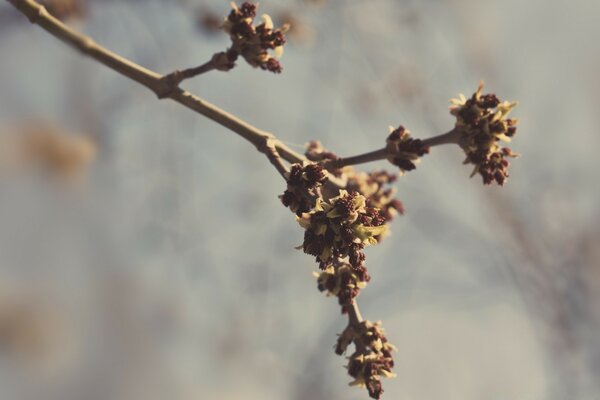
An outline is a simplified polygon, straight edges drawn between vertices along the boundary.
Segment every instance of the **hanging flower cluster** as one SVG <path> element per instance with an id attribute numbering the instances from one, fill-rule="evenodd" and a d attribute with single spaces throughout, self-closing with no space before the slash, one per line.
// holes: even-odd
<path id="1" fill-rule="evenodd" d="M 349 324 L 339 336 L 335 349 L 336 354 L 343 355 L 351 344 L 355 350 L 348 358 L 347 370 L 353 381 L 349 384 L 367 388 L 370 398 L 379 399 L 383 392 L 381 377 L 394 377 L 392 352 L 396 349 L 387 340 L 379 323 L 362 320 L 355 300 L 371 279 L 365 264 L 365 247 L 379 243 L 388 233 L 388 223 L 405 210 L 392 185 L 404 172 L 413 170 L 424 155 L 429 153 L 429 146 L 444 143 L 458 143 L 467 154 L 467 162 L 476 165 L 475 173 L 481 173 L 485 184 L 495 181 L 501 185 L 507 177 L 508 158 L 516 155 L 507 148 L 499 148 L 497 141 L 507 141 L 515 134 L 517 121 L 506 117 L 516 103 L 500 102 L 494 94 L 481 95 L 482 85 L 470 99 L 461 98 L 453 101 L 451 112 L 457 120 L 454 130 L 426 141 L 412 138 L 409 131 L 402 126 L 390 129 L 385 148 L 358 156 L 344 159 L 327 150 L 317 141 L 308 143 L 305 155 L 308 161 L 303 164 L 293 164 L 286 177 L 287 189 L 280 197 L 283 204 L 295 213 L 300 226 L 305 229 L 303 243 L 299 248 L 316 259 L 320 270 L 314 274 L 320 291 L 337 298 L 341 311 L 349 316 Z M 384 157 L 400 169 L 400 174 L 383 171 L 358 172 L 350 165 L 382 159 Z"/>
<path id="2" fill-rule="evenodd" d="M 230 67 L 232 68 L 238 56 L 242 56 L 251 66 L 256 67 L 276 73 L 282 73 L 282 67 L 278 59 L 283 53 L 283 46 L 286 41 L 284 33 L 290 28 L 287 24 L 275 30 L 273 24 L 271 17 L 266 14 L 262 15 L 262 23 L 258 25 L 254 26 L 254 20 L 256 16 L 257 5 L 247 2 L 238 7 L 235 3 L 231 3 L 232 10 L 223 23 L 223 28 L 229 35 L 232 42 L 232 45 L 225 54 L 228 58 Z M 269 55 L 269 50 L 273 50 L 273 56 Z"/>
<path id="3" fill-rule="evenodd" d="M 348 326 L 344 332 L 339 336 L 335 349 L 336 353 L 340 355 L 345 353 L 348 346 L 354 342 L 356 350 L 349 358 L 347 366 L 348 372 L 355 380 L 349 384 L 367 388 L 370 397 L 377 399 L 381 397 L 383 390 L 380 377 L 394 377 L 396 376 L 392 371 L 394 364 L 391 352 L 396 350 L 395 346 L 389 343 L 385 336 L 380 322 L 363 321 L 357 326 Z"/>
<path id="4" fill-rule="evenodd" d="M 331 296 L 336 296 L 338 299 L 343 311 L 347 311 L 345 307 L 351 306 L 353 299 L 358 296 L 360 289 L 364 288 L 371 278 L 364 266 L 355 268 L 349 263 L 341 259 L 334 259 L 329 266 L 319 273 L 315 273 L 318 284 L 318 288 L 321 292 L 325 292 Z"/>
<path id="5" fill-rule="evenodd" d="M 396 129 L 390 126 L 390 133 L 386 141 L 386 148 L 388 152 L 388 161 L 399 168 L 401 172 L 410 171 L 415 169 L 417 164 L 422 156 L 429 153 L 429 147 L 424 144 L 420 139 L 414 139 L 410 136 L 410 132 L 402 126 L 400 126 Z"/>
<path id="6" fill-rule="evenodd" d="M 516 102 L 500 101 L 495 94 L 482 94 L 483 84 L 481 82 L 476 92 L 468 100 L 461 94 L 458 99 L 451 99 L 450 113 L 456 117 L 455 129 L 460 131 L 461 137 L 459 144 L 466 154 L 465 164 L 471 164 L 475 166 L 471 177 L 478 173 L 482 176 L 484 184 L 490 184 L 495 181 L 499 185 L 503 185 L 508 177 L 509 158 L 518 156 L 508 148 L 499 146 L 499 141 L 509 142 L 516 132 L 518 120 L 507 118 L 510 112 L 517 104 Z"/>
<path id="7" fill-rule="evenodd" d="M 298 218 L 299 224 L 306 230 L 303 245 L 304 252 L 315 256 L 319 263 L 320 269 L 324 270 L 333 264 L 335 259 L 348 257 L 353 268 L 358 269 L 363 268 L 364 255 L 362 251 L 366 246 L 376 244 L 387 231 L 386 221 L 379 209 L 367 207 L 365 197 L 356 192 L 348 192 L 340 189 L 340 193 L 337 197 L 327 200 L 317 199 L 317 203 L 314 209 Z"/>
<path id="8" fill-rule="evenodd" d="M 350 191 L 337 189 L 337 197 L 328 197 L 323 194 L 323 187 L 327 182 L 327 172 L 317 163 L 293 164 L 287 178 L 287 189 L 280 197 L 283 204 L 294 212 L 300 225 L 305 229 L 304 240 L 301 248 L 306 253 L 314 256 L 321 270 L 315 273 L 319 290 L 337 298 L 343 313 L 350 313 L 355 304 L 354 300 L 371 279 L 365 265 L 364 248 L 380 242 L 388 231 L 387 223 L 403 208 L 400 202 L 393 197 L 394 193 L 387 185 L 395 180 L 396 176 L 382 171 L 369 174 L 355 172 L 351 167 L 340 169 L 336 174 L 345 180 Z M 350 385 L 366 387 L 371 398 L 379 399 L 383 391 L 380 376 L 392 377 L 393 360 L 391 354 L 394 347 L 388 343 L 379 324 L 360 320 L 353 320 L 339 337 L 335 350 L 338 355 L 344 354 L 351 343 L 356 349 L 349 359 L 347 369 L 353 380 Z M 328 152 L 317 142 L 312 142 L 307 149 L 308 159 L 321 161 L 335 159 L 335 154 Z"/>

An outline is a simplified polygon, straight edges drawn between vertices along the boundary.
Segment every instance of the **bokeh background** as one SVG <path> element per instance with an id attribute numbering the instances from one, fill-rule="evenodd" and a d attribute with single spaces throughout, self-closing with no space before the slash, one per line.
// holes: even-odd
<path id="1" fill-rule="evenodd" d="M 260 10 L 294 26 L 283 59 L 284 73 L 277 76 L 240 64 L 230 73 L 213 72 L 185 83 L 184 87 L 300 149 L 313 138 L 343 156 L 380 148 L 390 125 L 406 124 L 417 137 L 432 136 L 453 127 L 446 101 L 460 92 L 472 94 L 481 78 L 502 99 L 521 101 L 514 114 L 522 122 L 512 149 L 524 155 L 511 166 L 511 177 L 505 188 L 483 187 L 454 147 L 435 148 L 417 170 L 401 178 L 396 186 L 408 212 L 392 224 L 393 235 L 367 253 L 373 280 L 359 298 L 364 316 L 383 321 L 389 340 L 397 346 L 397 378 L 385 381 L 385 398 L 431 400 L 559 400 L 600 399 L 600 214 L 598 113 L 600 86 L 600 4 L 594 1 L 508 0 L 500 2 L 468 0 L 262 1 Z M 231 132 L 172 102 L 156 100 L 152 93 L 63 45 L 2 2 L 0 11 L 0 399 L 128 399 L 365 399 L 367 392 L 346 386 L 345 360 L 333 354 L 332 345 L 345 324 L 335 300 L 322 297 L 311 274 L 316 267 L 312 259 L 294 248 L 302 241 L 302 231 L 276 197 L 285 189 L 280 177 L 259 153 Z M 213 29 L 228 11 L 227 1 L 88 0 L 60 10 L 67 22 L 111 49 L 159 73 L 200 64 L 229 44 L 226 35 Z M 375 163 L 364 169 L 389 166 Z"/>

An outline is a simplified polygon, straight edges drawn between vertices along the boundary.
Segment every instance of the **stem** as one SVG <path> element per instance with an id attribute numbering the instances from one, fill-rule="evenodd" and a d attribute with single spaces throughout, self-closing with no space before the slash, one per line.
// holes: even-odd
<path id="1" fill-rule="evenodd" d="M 380 149 L 358 155 L 325 162 L 324 165 L 327 169 L 338 169 L 347 166 L 356 165 L 386 159 L 388 155 L 388 151 L 386 147 Z M 422 143 L 430 147 L 446 144 L 458 144 L 460 137 L 460 131 L 453 129 L 452 130 L 443 134 L 422 140 Z"/>
<path id="2" fill-rule="evenodd" d="M 208 72 L 217 68 L 217 66 L 212 59 L 207 62 L 197 67 L 189 68 L 179 72 L 182 80 L 188 79 L 204 73 Z"/>
<path id="3" fill-rule="evenodd" d="M 384 148 L 367 153 L 362 154 L 354 156 L 333 160 L 326 164 L 327 168 L 336 169 L 341 168 L 345 166 L 356 165 L 384 159 L 387 157 L 387 150 L 384 146 Z"/>
<path id="4" fill-rule="evenodd" d="M 160 98 L 169 98 L 229 129 L 250 142 L 258 148 L 264 144 L 265 140 L 272 140 L 274 146 L 281 158 L 291 163 L 301 162 L 305 160 L 303 156 L 287 147 L 271 133 L 261 130 L 208 102 L 174 85 L 164 76 L 143 67 L 99 45 L 92 39 L 75 31 L 48 13 L 45 8 L 33 0 L 6 0 L 27 17 L 33 23 L 38 25 L 57 38 L 124 76 L 146 87 L 152 91 Z M 209 67 L 205 64 L 195 69 L 205 69 Z"/>
<path id="5" fill-rule="evenodd" d="M 349 325 L 354 326 L 358 326 L 363 320 L 357 303 L 354 299 L 350 308 L 348 308 Z"/>
<path id="6" fill-rule="evenodd" d="M 215 55 L 213 58 L 200 66 L 183 70 L 177 70 L 167 75 L 162 78 L 166 83 L 169 86 L 173 89 L 179 85 L 182 81 L 216 69 L 219 67 L 215 60 Z"/>
<path id="7" fill-rule="evenodd" d="M 363 320 L 356 300 L 353 300 L 352 305 L 348 310 L 348 315 L 349 319 L 348 324 L 351 328 L 358 328 L 360 324 Z M 363 354 L 367 354 L 367 347 L 365 343 L 360 339 L 354 340 L 355 349 L 356 353 Z"/>
<path id="8" fill-rule="evenodd" d="M 422 140 L 424 144 L 430 147 L 447 144 L 458 144 L 461 136 L 460 130 L 453 129 L 443 134 L 426 139 Z"/>
<path id="9" fill-rule="evenodd" d="M 285 180 L 288 180 L 289 171 L 282 161 L 281 157 L 274 146 L 274 142 L 273 139 L 266 139 L 264 143 L 258 150 L 265 154 L 271 163 Z"/>

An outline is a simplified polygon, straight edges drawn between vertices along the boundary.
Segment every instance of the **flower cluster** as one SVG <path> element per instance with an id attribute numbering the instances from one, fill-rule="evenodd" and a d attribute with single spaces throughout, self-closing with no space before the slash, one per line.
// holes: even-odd
<path id="1" fill-rule="evenodd" d="M 423 143 L 420 139 L 412 139 L 409 131 L 402 126 L 400 126 L 396 129 L 390 126 L 390 133 L 386 141 L 386 147 L 388 154 L 387 158 L 389 162 L 399 167 L 401 172 L 414 170 L 416 166 L 422 156 L 429 153 L 429 147 Z"/>
<path id="2" fill-rule="evenodd" d="M 424 141 L 412 138 L 404 127 L 391 128 L 384 149 L 354 157 L 345 160 L 328 151 L 318 142 L 309 142 L 305 155 L 311 163 L 292 165 L 287 180 L 287 189 L 280 198 L 296 215 L 299 223 L 305 230 L 303 243 L 300 247 L 305 253 L 315 257 L 320 270 L 315 273 L 319 290 L 337 298 L 343 312 L 349 315 L 349 324 L 339 337 L 335 349 L 338 355 L 343 355 L 351 344 L 356 349 L 348 359 L 347 370 L 354 380 L 350 384 L 367 388 L 370 398 L 379 399 L 383 392 L 381 377 L 393 377 L 393 346 L 387 340 L 379 324 L 362 320 L 355 299 L 371 278 L 365 266 L 365 247 L 379 243 L 388 232 L 387 223 L 404 210 L 402 203 L 395 196 L 395 189 L 388 187 L 400 176 L 385 171 L 359 172 L 349 165 L 380 159 L 384 156 L 402 172 L 414 170 L 421 157 L 429 153 L 429 145 L 457 143 L 467 152 L 467 162 L 474 164 L 486 183 L 494 181 L 502 184 L 506 178 L 507 158 L 516 156 L 507 148 L 501 148 L 496 144 L 500 140 L 508 141 L 516 130 L 516 121 L 506 117 L 516 103 L 501 102 L 493 95 L 481 95 L 481 85 L 472 98 L 455 100 L 450 112 L 457 117 L 456 127 L 449 133 Z"/>
<path id="3" fill-rule="evenodd" d="M 287 189 L 280 197 L 283 204 L 299 216 L 303 213 L 310 211 L 316 204 L 316 200 L 319 196 L 319 189 L 326 180 L 328 173 L 318 164 L 311 164 L 307 163 L 303 165 L 297 164 L 292 165 L 291 169 L 287 178 Z"/>
<path id="4" fill-rule="evenodd" d="M 397 175 L 381 171 L 369 173 L 359 173 L 349 166 L 329 171 L 329 173 L 344 182 L 347 190 L 341 190 L 331 184 L 325 185 L 328 172 L 319 165 L 338 158 L 335 154 L 324 149 L 318 141 L 307 144 L 306 156 L 312 163 L 292 164 L 287 180 L 287 189 L 280 197 L 284 205 L 296 213 L 299 224 L 305 229 L 304 240 L 301 248 L 305 253 L 315 256 L 320 270 L 315 273 L 319 290 L 338 299 L 342 312 L 349 315 L 349 324 L 339 337 L 335 349 L 336 354 L 343 355 L 351 344 L 355 346 L 355 352 L 349 357 L 348 372 L 354 380 L 351 384 L 366 388 L 372 398 L 379 399 L 383 392 L 380 376 L 391 377 L 393 364 L 391 353 L 394 347 L 388 343 L 379 324 L 361 320 L 355 299 L 371 279 L 365 266 L 364 248 L 378 243 L 388 232 L 387 224 L 398 212 L 403 213 L 402 203 L 394 197 L 394 191 L 387 186 L 397 179 Z"/>
<path id="5" fill-rule="evenodd" d="M 347 311 L 346 307 L 350 306 L 353 300 L 358 294 L 359 289 L 366 284 L 370 278 L 364 265 L 365 256 L 363 250 L 367 246 L 378 243 L 387 232 L 386 220 L 378 209 L 366 206 L 366 201 L 365 197 L 355 192 L 349 192 L 341 190 L 339 196 L 326 201 L 318 199 L 314 209 L 298 218 L 299 223 L 305 230 L 304 241 L 302 247 L 305 253 L 315 256 L 321 270 L 323 271 L 319 277 L 319 288 L 337 296 L 343 312 Z M 350 270 L 346 268 L 349 264 Z"/>
<path id="6" fill-rule="evenodd" d="M 366 205 L 380 210 L 388 223 L 399 213 L 404 214 L 404 207 L 401 201 L 395 197 L 396 190 L 388 186 L 397 180 L 399 174 L 392 174 L 383 170 L 375 171 L 368 173 L 357 171 L 350 166 L 342 168 L 330 170 L 330 173 L 346 182 L 346 189 L 351 192 L 358 192 L 366 198 Z M 335 153 L 328 151 L 317 141 L 312 141 L 307 144 L 307 149 L 305 153 L 308 159 L 315 162 L 324 162 L 336 160 L 338 157 Z"/>
<path id="7" fill-rule="evenodd" d="M 355 379 L 349 385 L 356 385 L 360 387 L 366 387 L 370 396 L 375 399 L 380 399 L 383 390 L 380 377 L 396 377 L 392 371 L 394 364 L 391 352 L 396 350 L 394 346 L 390 344 L 385 336 L 382 328 L 380 322 L 373 323 L 369 321 L 363 321 L 357 326 L 348 326 L 344 332 L 339 336 L 335 350 L 338 355 L 344 354 L 350 344 L 354 343 L 356 350 L 349 358 L 347 367 L 349 375 Z"/>
<path id="8" fill-rule="evenodd" d="M 238 56 L 241 55 L 251 66 L 256 67 L 276 73 L 282 72 L 282 67 L 277 59 L 283 54 L 283 46 L 286 41 L 284 34 L 290 27 L 286 25 L 278 29 L 274 29 L 273 23 L 270 17 L 266 14 L 262 15 L 262 23 L 258 25 L 254 26 L 254 20 L 256 16 L 257 5 L 245 1 L 239 8 L 235 3 L 231 3 L 232 10 L 223 23 L 223 28 L 229 35 L 233 44 L 226 53 L 232 68 Z M 273 57 L 269 54 L 268 50 L 273 50 Z"/>
<path id="9" fill-rule="evenodd" d="M 327 295 L 336 296 L 339 302 L 342 307 L 347 307 L 351 305 L 353 299 L 358 296 L 360 289 L 364 288 L 367 283 L 371 279 L 365 267 L 354 268 L 351 264 L 341 259 L 336 259 L 320 273 L 315 273 L 318 283 L 318 289 L 322 292 L 327 292 Z"/>
<path id="10" fill-rule="evenodd" d="M 461 135 L 459 144 L 466 154 L 465 164 L 471 164 L 475 165 L 472 176 L 478 173 L 482 176 L 484 184 L 490 184 L 494 181 L 502 186 L 508 177 L 509 162 L 506 158 L 518 156 L 508 148 L 499 146 L 500 141 L 509 142 L 516 132 L 516 127 L 518 120 L 507 118 L 511 110 L 516 106 L 517 102 L 501 102 L 495 94 L 482 94 L 483 84 L 481 82 L 476 92 L 468 100 L 461 94 L 458 99 L 451 99 L 450 113 L 456 117 L 455 129 L 459 131 Z"/>
<path id="11" fill-rule="evenodd" d="M 361 172 L 352 174 L 348 179 L 347 190 L 358 192 L 365 196 L 367 206 L 379 209 L 387 222 L 391 222 L 396 215 L 404 213 L 404 207 L 401 201 L 395 197 L 396 192 L 395 188 L 387 187 L 392 183 L 396 181 L 398 176 L 397 174 L 391 174 L 383 170 L 367 173 Z"/>

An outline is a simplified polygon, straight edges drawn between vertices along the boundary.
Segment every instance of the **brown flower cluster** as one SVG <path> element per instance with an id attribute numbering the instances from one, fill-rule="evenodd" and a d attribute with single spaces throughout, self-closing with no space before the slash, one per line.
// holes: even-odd
<path id="1" fill-rule="evenodd" d="M 471 164 L 475 166 L 471 177 L 478 173 L 482 176 L 485 185 L 495 182 L 502 186 L 508 177 L 509 162 L 506 158 L 518 156 L 508 148 L 499 146 L 499 141 L 509 142 L 516 132 L 516 127 L 518 120 L 507 118 L 511 110 L 516 106 L 517 102 L 501 102 L 495 94 L 482 94 L 483 84 L 481 82 L 476 92 L 468 100 L 461 94 L 458 99 L 451 99 L 450 113 L 456 117 L 455 129 L 459 131 L 461 135 L 459 144 L 466 154 L 465 164 Z"/>
<path id="2" fill-rule="evenodd" d="M 321 292 L 325 292 L 329 295 L 337 297 L 339 302 L 342 307 L 342 311 L 346 311 L 346 307 L 350 306 L 354 298 L 358 296 L 360 289 L 364 288 L 371 278 L 364 266 L 355 269 L 351 264 L 341 259 L 334 259 L 326 268 L 319 273 L 315 273 L 318 283 L 318 288 Z"/>
<path id="3" fill-rule="evenodd" d="M 480 173 L 486 184 L 495 181 L 501 185 L 507 177 L 508 158 L 516 155 L 507 148 L 499 148 L 497 141 L 507 141 L 515 134 L 517 121 L 506 117 L 516 103 L 500 102 L 494 94 L 481 95 L 481 85 L 471 99 L 462 98 L 453 101 L 452 113 L 457 119 L 455 128 L 446 134 L 424 141 L 412 138 L 409 131 L 402 126 L 391 128 L 384 149 L 344 159 L 327 150 L 316 140 L 307 145 L 306 156 L 309 162 L 293 165 L 287 177 L 287 190 L 280 197 L 283 204 L 294 212 L 299 223 L 305 230 L 301 249 L 307 254 L 314 256 L 319 266 L 319 271 L 315 273 L 319 290 L 337 298 L 343 312 L 349 315 L 349 324 L 339 337 L 335 349 L 338 356 L 346 353 L 348 346 L 354 345 L 355 350 L 348 359 L 347 370 L 354 380 L 350 384 L 366 387 L 370 397 L 379 399 L 383 392 L 381 377 L 394 377 L 392 351 L 396 348 L 387 341 L 380 324 L 362 320 L 355 299 L 371 279 L 366 267 L 364 248 L 379 243 L 388 233 L 387 223 L 404 210 L 402 202 L 395 197 L 395 190 L 389 186 L 398 179 L 399 174 L 391 174 L 385 171 L 358 172 L 350 165 L 386 158 L 400 169 L 400 174 L 414 169 L 422 156 L 429 153 L 429 146 L 447 143 L 458 143 L 467 154 L 467 162 L 475 165 L 475 173 Z"/>
<path id="4" fill-rule="evenodd" d="M 287 189 L 280 197 L 283 204 L 299 216 L 309 211 L 315 206 L 317 198 L 320 196 L 319 189 L 326 180 L 328 175 L 327 171 L 322 168 L 319 164 L 307 164 L 303 165 L 297 164 L 292 165 L 291 169 L 287 178 Z"/>
<path id="5" fill-rule="evenodd" d="M 422 156 L 429 153 L 429 147 L 423 143 L 420 139 L 414 139 L 410 136 L 410 132 L 402 126 L 400 126 L 396 129 L 390 127 L 390 133 L 386 141 L 386 146 L 388 153 L 388 161 L 398 167 L 403 174 L 406 171 L 410 171 L 415 169 L 417 164 Z"/>
<path id="6" fill-rule="evenodd" d="M 349 384 L 361 387 L 366 387 L 370 396 L 375 399 L 379 399 L 383 392 L 380 377 L 396 377 L 392 371 L 394 364 L 391 352 L 396 350 L 394 346 L 390 344 L 385 336 L 380 322 L 363 321 L 357 326 L 348 326 L 344 332 L 339 336 L 335 349 L 336 353 L 340 355 L 345 353 L 349 345 L 354 343 L 356 349 L 354 353 L 349 357 L 349 361 L 347 366 L 348 372 L 355 380 Z"/>
<path id="7" fill-rule="evenodd" d="M 293 164 L 287 180 L 287 190 L 280 197 L 284 205 L 296 213 L 299 224 L 305 229 L 304 240 L 301 248 L 305 253 L 315 256 L 321 270 L 315 273 L 319 290 L 337 298 L 343 313 L 349 313 L 350 322 L 339 338 L 335 348 L 337 355 L 343 355 L 352 343 L 356 351 L 349 357 L 348 372 L 353 378 L 351 385 L 366 387 L 371 398 L 379 399 L 383 392 L 380 376 L 392 377 L 393 360 L 391 354 L 393 347 L 384 336 L 379 324 L 363 321 L 357 313 L 355 299 L 371 279 L 365 266 L 364 248 L 378 243 L 388 232 L 387 222 L 391 221 L 397 213 L 403 211 L 402 203 L 394 197 L 394 191 L 388 187 L 398 176 L 382 171 L 368 173 L 358 173 L 350 166 L 328 172 L 347 183 L 346 190 L 332 189 L 327 181 L 327 171 L 321 167 L 321 163 L 337 159 L 336 155 L 325 150 L 319 142 L 312 142 L 307 145 L 306 156 L 313 163 Z"/>
<path id="8" fill-rule="evenodd" d="M 333 175 L 346 181 L 346 189 L 351 192 L 357 192 L 365 197 L 367 206 L 379 209 L 386 220 L 386 222 L 390 222 L 396 215 L 404 213 L 404 207 L 401 201 L 395 197 L 396 193 L 395 189 L 389 186 L 397 180 L 398 175 L 382 170 L 374 171 L 367 173 L 358 171 L 347 165 L 346 167 L 329 171 Z M 339 157 L 334 153 L 326 150 L 319 141 L 312 141 L 307 144 L 306 156 L 309 160 L 321 163 L 335 160 Z"/>
<path id="9" fill-rule="evenodd" d="M 364 264 L 365 255 L 362 250 L 367 246 L 378 243 L 387 231 L 386 221 L 379 209 L 367 207 L 365 197 L 358 193 L 341 190 L 337 197 L 328 200 L 318 199 L 314 209 L 298 218 L 298 222 L 305 230 L 303 249 L 305 253 L 315 256 L 319 264 L 320 269 L 324 271 L 330 267 L 340 265 L 336 260 L 340 259 L 347 259 L 350 264 L 365 280 L 367 276 Z M 354 296 L 349 299 L 340 297 L 340 303 L 347 306 Z"/>
<path id="10" fill-rule="evenodd" d="M 271 18 L 266 14 L 262 15 L 262 23 L 258 25 L 254 26 L 254 20 L 256 16 L 257 5 L 247 2 L 238 7 L 235 3 L 231 3 L 232 10 L 223 23 L 223 28 L 229 35 L 232 41 L 232 45 L 225 54 L 229 60 L 230 68 L 232 68 L 238 56 L 242 56 L 251 66 L 256 67 L 276 73 L 282 73 L 282 67 L 278 59 L 283 54 L 283 46 L 286 41 L 284 34 L 290 26 L 285 25 L 281 28 L 275 29 Z M 269 55 L 269 50 L 273 50 L 273 56 Z"/>
<path id="11" fill-rule="evenodd" d="M 347 190 L 361 193 L 366 199 L 367 206 L 379 209 L 386 221 L 390 223 L 397 214 L 404 214 L 404 208 L 403 203 L 395 197 L 396 192 L 395 188 L 388 187 L 399 178 L 397 174 L 391 174 L 383 170 L 368 173 L 362 172 L 356 172 L 348 177 Z"/>

